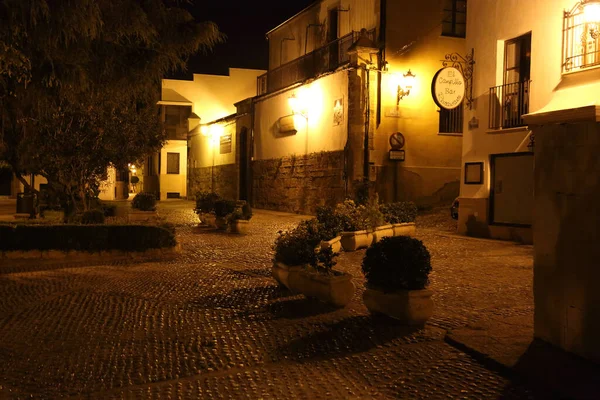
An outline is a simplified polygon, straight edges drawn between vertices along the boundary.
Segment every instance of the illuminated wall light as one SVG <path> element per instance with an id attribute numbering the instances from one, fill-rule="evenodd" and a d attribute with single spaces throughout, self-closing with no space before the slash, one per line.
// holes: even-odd
<path id="1" fill-rule="evenodd" d="M 415 83 L 416 79 L 416 75 L 413 74 L 410 69 L 405 75 L 404 73 L 400 83 L 397 88 L 397 103 L 399 104 L 400 100 L 410 95 L 411 90 Z"/>

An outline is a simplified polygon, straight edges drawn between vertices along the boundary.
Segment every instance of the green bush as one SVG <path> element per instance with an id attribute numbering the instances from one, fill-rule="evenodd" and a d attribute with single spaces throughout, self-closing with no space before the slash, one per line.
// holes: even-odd
<path id="1" fill-rule="evenodd" d="M 43 251 L 50 250 L 95 252 L 112 250 L 131 251 L 144 251 L 150 249 L 172 247 L 176 245 L 175 234 L 171 227 L 165 226 L 139 225 L 27 225 L 0 225 L 0 251 L 21 251 L 38 250 Z"/>
<path id="2" fill-rule="evenodd" d="M 253 215 L 252 210 L 249 204 L 245 201 L 240 201 L 235 208 L 234 211 L 227 215 L 226 218 L 228 223 L 239 220 L 250 220 Z"/>
<path id="3" fill-rule="evenodd" d="M 280 231 L 278 236 L 273 246 L 274 253 L 274 261 L 282 262 L 288 265 L 298 265 L 311 264 L 315 263 L 315 247 L 319 244 L 322 239 L 322 234 L 319 222 L 315 219 L 301 221 L 296 228 L 284 232 Z"/>
<path id="4" fill-rule="evenodd" d="M 322 226 L 323 235 L 326 239 L 323 240 L 329 240 L 339 235 L 344 229 L 344 218 L 331 207 L 327 206 L 317 207 L 316 213 L 317 219 Z"/>
<path id="5" fill-rule="evenodd" d="M 236 202 L 231 200 L 220 199 L 216 201 L 215 200 L 214 209 L 215 215 L 218 217 L 225 218 L 235 210 L 236 206 Z"/>
<path id="6" fill-rule="evenodd" d="M 405 236 L 387 237 L 369 247 L 362 262 L 362 270 L 369 286 L 387 292 L 392 292 L 400 290 L 417 290 L 424 289 L 429 282 L 428 276 L 431 271 L 430 255 L 424 244 L 419 240 Z"/>
<path id="7" fill-rule="evenodd" d="M 416 218 L 417 214 L 417 205 L 413 202 L 398 202 L 394 203 L 385 204 L 381 205 L 380 209 L 384 216 L 385 220 L 389 223 L 403 223 L 414 222 Z"/>
<path id="8" fill-rule="evenodd" d="M 152 193 L 142 192 L 137 194 L 132 201 L 132 207 L 141 211 L 154 211 L 156 208 L 156 196 Z"/>
<path id="9" fill-rule="evenodd" d="M 196 207 L 194 211 L 198 214 L 205 213 L 203 214 L 215 212 L 215 202 L 221 199 L 221 198 L 218 194 L 214 192 L 205 191 L 201 191 L 196 194 Z"/>
<path id="10" fill-rule="evenodd" d="M 372 228 L 373 229 L 384 224 L 385 221 L 383 213 L 380 210 L 379 199 L 378 194 L 376 194 L 371 198 L 363 205 L 362 212 L 363 218 L 366 222 L 368 228 Z"/>
<path id="11" fill-rule="evenodd" d="M 338 203 L 336 206 L 334 211 L 340 219 L 342 226 L 342 230 L 347 232 L 352 231 L 358 231 L 367 229 L 368 225 L 367 221 L 365 218 L 365 205 L 358 205 L 352 200 L 346 200 L 342 203 Z"/>
<path id="12" fill-rule="evenodd" d="M 94 209 L 96 210 L 88 210 L 83 212 L 80 219 L 82 224 L 103 224 L 105 221 L 105 216 L 102 210 Z"/>

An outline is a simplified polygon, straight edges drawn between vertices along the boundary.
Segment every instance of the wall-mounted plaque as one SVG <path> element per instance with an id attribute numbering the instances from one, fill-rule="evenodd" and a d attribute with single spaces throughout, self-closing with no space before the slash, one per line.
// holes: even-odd
<path id="1" fill-rule="evenodd" d="M 440 108 L 451 110 L 457 108 L 462 103 L 465 96 L 465 80 L 462 74 L 458 69 L 451 67 L 447 67 L 439 70 L 435 75 L 432 82 L 432 95 L 435 102 Z"/>

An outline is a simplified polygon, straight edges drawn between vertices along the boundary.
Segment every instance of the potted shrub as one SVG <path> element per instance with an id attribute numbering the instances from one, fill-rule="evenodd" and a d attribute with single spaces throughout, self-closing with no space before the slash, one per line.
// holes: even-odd
<path id="1" fill-rule="evenodd" d="M 129 222 L 145 222 L 155 220 L 157 216 L 156 207 L 156 196 L 152 193 L 142 192 L 137 194 L 132 201 L 132 211 L 129 212 L 128 216 Z"/>
<path id="2" fill-rule="evenodd" d="M 289 275 L 289 286 L 292 291 L 301 293 L 307 297 L 317 299 L 337 307 L 343 307 L 349 303 L 353 297 L 355 290 L 351 274 L 332 270 L 336 263 L 334 259 L 338 254 L 329 247 L 313 253 L 309 265 L 299 270 L 291 271 Z"/>
<path id="3" fill-rule="evenodd" d="M 196 194 L 196 207 L 194 211 L 198 216 L 201 224 L 208 226 L 215 226 L 215 202 L 221 198 L 216 192 L 201 191 Z"/>
<path id="4" fill-rule="evenodd" d="M 335 212 L 340 218 L 342 223 L 341 242 L 342 246 L 345 251 L 354 251 L 361 248 L 366 248 L 372 243 L 373 239 L 372 232 L 367 231 L 368 224 L 364 214 L 365 206 L 361 205 L 357 206 L 353 200 L 345 200 L 344 202 L 336 205 Z"/>
<path id="5" fill-rule="evenodd" d="M 225 230 L 227 227 L 227 216 L 235 211 L 236 205 L 235 201 L 222 199 L 219 199 L 214 202 L 215 222 L 216 228 L 220 230 Z"/>
<path id="6" fill-rule="evenodd" d="M 247 234 L 249 229 L 249 221 L 252 217 L 252 210 L 249 204 L 244 201 L 241 206 L 236 207 L 234 211 L 226 217 L 229 226 L 230 232 L 234 233 Z"/>
<path id="7" fill-rule="evenodd" d="M 391 224 L 385 224 L 384 214 L 380 210 L 379 199 L 376 193 L 364 206 L 363 213 L 368 227 L 373 233 L 373 242 L 379 242 L 382 238 L 393 236 L 393 228 Z"/>
<path id="8" fill-rule="evenodd" d="M 415 233 L 415 221 L 417 214 L 417 205 L 413 202 L 397 202 L 395 203 L 385 204 L 380 207 L 386 221 L 392 224 L 394 236 L 413 236 Z"/>
<path id="9" fill-rule="evenodd" d="M 290 289 L 289 282 L 289 275 L 291 271 L 300 270 L 306 265 L 310 264 L 313 259 L 315 252 L 315 247 L 321 242 L 321 234 L 319 231 L 319 222 L 315 219 L 302 221 L 295 228 L 287 231 L 279 231 L 273 247 L 274 253 L 272 272 L 272 276 L 276 281 Z"/>
<path id="10" fill-rule="evenodd" d="M 383 313 L 408 325 L 422 325 L 431 317 L 433 310 L 432 292 L 426 289 L 429 282 L 428 276 L 431 271 L 430 255 L 427 249 L 421 241 L 407 236 L 386 237 L 368 248 L 362 263 L 362 270 L 366 279 L 366 289 L 363 295 L 364 303 L 371 313 Z"/>
<path id="11" fill-rule="evenodd" d="M 342 247 L 340 234 L 343 229 L 343 221 L 339 214 L 338 215 L 332 207 L 322 206 L 324 207 L 318 207 L 316 213 L 317 219 L 321 225 L 322 237 L 320 245 L 321 249 L 331 248 L 334 253 L 339 253 Z"/>

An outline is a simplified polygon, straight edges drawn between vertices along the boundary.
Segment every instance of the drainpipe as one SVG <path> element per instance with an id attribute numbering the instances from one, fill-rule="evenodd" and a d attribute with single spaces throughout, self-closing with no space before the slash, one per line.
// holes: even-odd
<path id="1" fill-rule="evenodd" d="M 364 149 L 364 168 L 363 172 L 364 176 L 364 181 L 368 183 L 370 179 L 370 167 L 369 169 L 370 163 L 369 136 L 370 120 L 370 71 L 367 64 L 364 68 L 366 76 L 366 97 L 365 126 Z"/>

